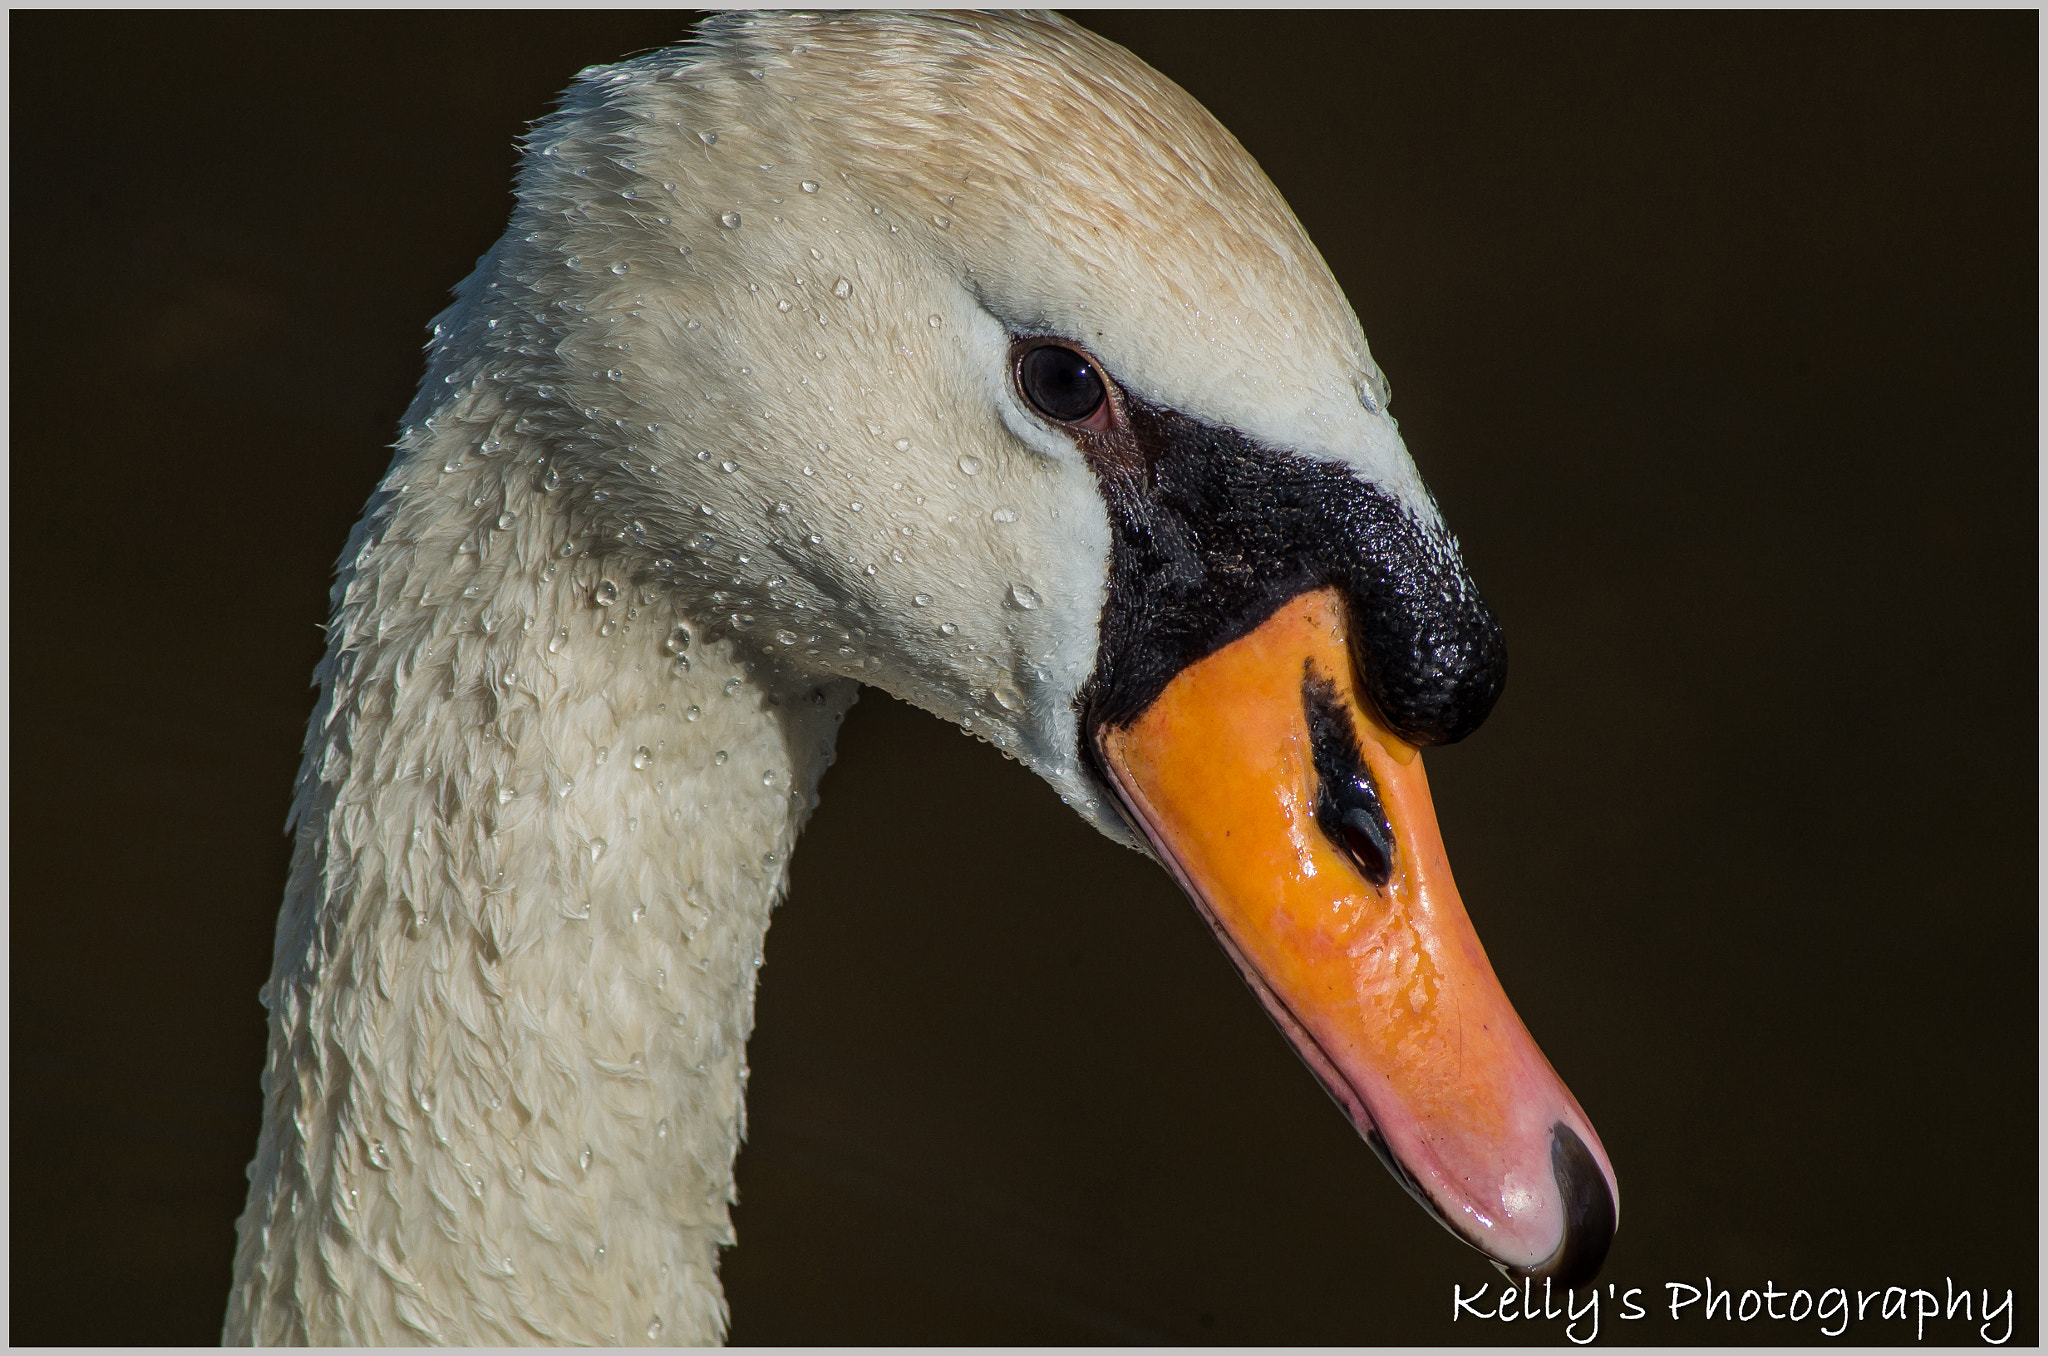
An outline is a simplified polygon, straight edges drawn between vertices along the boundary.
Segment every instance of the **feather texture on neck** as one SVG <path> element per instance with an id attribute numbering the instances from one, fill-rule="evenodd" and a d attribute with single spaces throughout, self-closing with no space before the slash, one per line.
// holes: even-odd
<path id="1" fill-rule="evenodd" d="M 695 639 L 673 604 L 545 510 L 544 473 L 517 440 L 477 457 L 498 411 L 488 399 L 456 402 L 413 435 L 351 546 L 295 809 L 300 831 L 266 1001 L 272 1012 L 265 1134 L 254 1165 L 227 1336 L 261 1343 L 717 1340 L 725 1320 L 715 1281 L 716 1247 L 731 1240 L 732 1166 L 743 1124 L 744 1052 L 766 925 L 854 684 L 777 675 L 734 640 Z"/>

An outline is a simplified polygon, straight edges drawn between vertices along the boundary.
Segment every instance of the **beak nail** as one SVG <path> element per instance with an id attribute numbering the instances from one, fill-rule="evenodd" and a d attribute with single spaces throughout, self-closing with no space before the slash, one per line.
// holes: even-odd
<path id="1" fill-rule="evenodd" d="M 1510 1274 L 1538 1279 L 1549 1278 L 1570 1290 L 1591 1280 L 1598 1273 L 1611 1244 L 1616 1224 L 1613 1199 L 1606 1177 L 1580 1137 L 1563 1121 L 1553 1125 L 1552 1165 L 1563 1208 L 1565 1232 L 1554 1255 L 1535 1268 L 1515 1269 Z"/>

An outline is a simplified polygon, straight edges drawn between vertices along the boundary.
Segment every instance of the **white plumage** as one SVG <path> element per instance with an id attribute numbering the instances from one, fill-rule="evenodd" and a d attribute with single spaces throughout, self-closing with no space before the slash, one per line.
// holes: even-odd
<path id="1" fill-rule="evenodd" d="M 713 19 L 689 46 L 586 72 L 530 139 L 511 225 L 435 325 L 428 371 L 385 478 L 345 550 L 293 818 L 298 839 L 265 1000 L 272 1014 L 265 1124 L 241 1232 L 225 1337 L 264 1343 L 714 1342 L 725 1331 L 716 1249 L 728 1241 L 756 968 L 792 848 L 859 682 L 874 683 L 1005 748 L 1113 837 L 1130 837 L 1078 766 L 1074 696 L 1093 667 L 1110 534 L 1100 494 L 1072 441 L 1019 403 L 1004 375 L 1012 335 L 1049 332 L 1085 340 L 1128 390 L 1298 452 L 1346 462 L 1436 520 L 1384 408 L 1384 387 L 1348 305 L 1284 204 L 1240 147 L 1184 94 L 1120 49 L 1057 19 L 780 15 Z"/>

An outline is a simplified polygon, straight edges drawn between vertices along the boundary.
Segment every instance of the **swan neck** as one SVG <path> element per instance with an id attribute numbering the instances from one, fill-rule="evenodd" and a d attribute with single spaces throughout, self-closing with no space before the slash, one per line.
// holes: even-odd
<path id="1" fill-rule="evenodd" d="M 356 532 L 342 568 L 294 810 L 295 852 L 269 980 L 265 1123 L 243 1218 L 226 1337 L 237 1342 L 713 1342 L 725 1331 L 716 1249 L 732 1241 L 733 1160 L 744 1126 L 745 1051 L 766 928 L 853 684 L 779 676 L 736 635 L 711 642 L 689 602 L 631 574 L 553 500 L 542 451 L 507 438 L 479 457 L 500 420 L 474 398 L 413 430 Z"/>

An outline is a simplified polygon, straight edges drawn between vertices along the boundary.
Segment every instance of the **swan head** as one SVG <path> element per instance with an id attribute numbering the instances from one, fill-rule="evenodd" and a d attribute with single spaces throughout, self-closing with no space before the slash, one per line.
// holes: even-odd
<path id="1" fill-rule="evenodd" d="M 1119 48 L 1058 19 L 870 15 L 717 17 L 686 47 L 588 72 L 528 140 L 512 226 L 439 321 L 418 418 L 472 420 L 479 454 L 538 448 L 502 474 L 532 480 L 565 534 L 604 555 L 619 586 L 665 591 L 680 618 L 668 652 L 726 641 L 774 674 L 847 676 L 882 688 L 1002 746 L 1108 835 L 1151 851 L 1180 879 L 1289 1039 L 1412 1194 L 1460 1237 L 1518 1271 L 1581 1280 L 1597 1268 L 1615 1219 L 1613 1175 L 1590 1125 L 1506 1005 L 1450 883 L 1415 748 L 1464 737 L 1490 710 L 1505 675 L 1501 638 L 1387 412 L 1388 391 L 1349 303 L 1287 206 L 1245 151 L 1187 95 Z"/>

